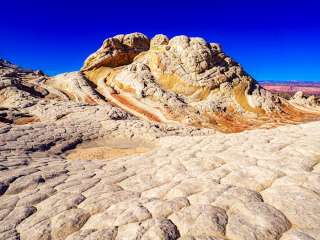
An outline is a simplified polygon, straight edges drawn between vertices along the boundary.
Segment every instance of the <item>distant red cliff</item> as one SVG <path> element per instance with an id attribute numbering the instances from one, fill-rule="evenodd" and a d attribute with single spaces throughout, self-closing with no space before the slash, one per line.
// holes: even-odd
<path id="1" fill-rule="evenodd" d="M 318 83 L 311 83 L 291 82 L 285 83 L 267 82 L 260 82 L 259 84 L 265 88 L 266 89 L 272 92 L 285 93 L 291 93 L 293 94 L 298 91 L 301 91 L 305 94 L 310 95 L 320 95 L 320 82 Z"/>

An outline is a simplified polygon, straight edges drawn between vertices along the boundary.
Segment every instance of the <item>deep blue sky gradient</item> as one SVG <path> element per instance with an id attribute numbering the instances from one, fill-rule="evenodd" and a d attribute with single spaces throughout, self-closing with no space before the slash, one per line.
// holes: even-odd
<path id="1" fill-rule="evenodd" d="M 189 1 L 168 1 L 164 0 L 142 1 L 135 0 L 127 1 L 107 0 L 103 1 L 91 0 L 82 1 L 64 0 L 2 0 L 1 5 L 0 48 L 0 56 L 22 66 L 42 70 L 51 75 L 67 71 L 78 70 L 87 56 L 99 47 L 105 38 L 121 33 L 142 32 L 151 37 L 155 34 L 162 33 L 172 36 L 183 34 L 191 36 L 200 36 L 210 41 L 222 44 L 224 51 L 242 64 L 248 73 L 258 80 L 273 80 L 282 81 L 291 80 L 320 81 L 320 1 L 314 0 L 273 0 L 237 1 L 233 0 Z"/>

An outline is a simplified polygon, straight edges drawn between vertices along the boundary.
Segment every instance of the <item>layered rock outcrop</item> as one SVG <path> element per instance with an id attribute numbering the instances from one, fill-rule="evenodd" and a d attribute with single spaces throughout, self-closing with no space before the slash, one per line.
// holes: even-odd
<path id="1" fill-rule="evenodd" d="M 38 84 L 39 82 L 48 77 L 40 71 L 35 71 L 31 70 L 23 69 L 5 60 L 0 59 L 0 102 L 2 107 L 11 107 L 23 108 L 31 105 L 36 103 L 40 98 L 43 98 L 49 95 L 49 92 L 47 91 Z"/>
<path id="2" fill-rule="evenodd" d="M 99 50 L 88 57 L 85 64 L 81 70 L 90 70 L 101 66 L 116 67 L 126 65 L 131 63 L 136 56 L 140 53 L 149 49 L 149 39 L 144 35 L 140 33 L 133 34 L 123 35 L 118 35 L 111 38 L 106 39 L 103 44 Z"/>
<path id="3" fill-rule="evenodd" d="M 96 87 L 97 91 L 109 101 L 138 117 L 152 121 L 213 128 L 229 132 L 239 131 L 262 125 L 269 125 L 278 122 L 306 121 L 317 117 L 310 113 L 296 108 L 284 99 L 278 97 L 263 89 L 245 72 L 241 66 L 223 52 L 220 46 L 215 43 L 209 43 L 201 38 L 192 38 L 185 36 L 177 36 L 171 39 L 164 35 L 156 35 L 149 41 L 145 35 L 138 33 L 121 35 L 105 40 L 101 48 L 86 60 L 81 71 Z"/>
<path id="4" fill-rule="evenodd" d="M 290 102 L 293 104 L 300 105 L 298 106 L 312 108 L 316 111 L 319 111 L 320 109 L 320 105 L 319 98 L 317 98 L 313 95 L 309 96 L 305 96 L 303 92 L 302 91 L 298 91 L 290 98 Z"/>
<path id="5" fill-rule="evenodd" d="M 2 60 L 1 95 L 1 107 L 14 106 L 23 107 L 33 105 L 41 99 L 52 99 L 67 100 L 94 105 L 112 104 L 141 119 L 157 123 L 206 128 L 212 128 L 225 132 L 235 132 L 260 127 L 268 127 L 286 123 L 295 123 L 319 119 L 319 111 L 307 103 L 302 106 L 295 101 L 288 101 L 271 93 L 260 87 L 252 77 L 246 73 L 240 65 L 224 53 L 220 45 L 215 43 L 209 43 L 201 38 L 182 36 L 177 36 L 170 39 L 166 36 L 161 34 L 155 36 L 150 40 L 144 35 L 139 32 L 125 35 L 119 35 L 106 39 L 101 47 L 87 58 L 80 72 L 65 73 L 53 77 L 49 77 L 40 72 L 26 70 L 20 71 L 18 67 Z"/>

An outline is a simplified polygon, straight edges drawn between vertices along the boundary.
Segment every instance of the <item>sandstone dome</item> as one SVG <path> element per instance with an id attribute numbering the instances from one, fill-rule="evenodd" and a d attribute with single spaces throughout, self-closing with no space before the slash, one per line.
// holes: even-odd
<path id="1" fill-rule="evenodd" d="M 228 132 L 235 132 L 263 125 L 267 126 L 275 123 L 296 122 L 310 120 L 317 117 L 307 111 L 302 111 L 283 99 L 272 94 L 259 86 L 255 80 L 234 60 L 223 52 L 221 46 L 216 43 L 210 43 L 200 37 L 176 36 L 170 39 L 162 34 L 157 35 L 150 39 L 142 33 L 133 33 L 125 35 L 119 35 L 106 39 L 98 50 L 87 58 L 81 70 L 82 74 L 94 85 L 97 92 L 103 96 L 105 100 L 114 104 L 140 118 L 157 122 L 174 123 L 199 127 L 214 128 Z"/>

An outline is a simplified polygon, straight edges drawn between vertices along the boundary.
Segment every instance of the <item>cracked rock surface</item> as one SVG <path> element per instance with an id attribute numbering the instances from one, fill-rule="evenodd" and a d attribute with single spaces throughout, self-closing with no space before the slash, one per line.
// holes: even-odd
<path id="1" fill-rule="evenodd" d="M 223 54 L 219 44 L 208 44 L 202 39 L 182 36 L 169 39 L 163 35 L 158 35 L 150 40 L 142 34 L 120 35 L 107 40 L 100 49 L 89 57 L 81 71 L 50 77 L 39 71 L 26 70 L 0 59 L 0 239 L 17 240 L 109 240 L 176 240 L 320 240 L 320 128 L 317 119 L 319 113 L 316 107 L 305 109 L 303 104 L 285 104 L 268 92 L 247 88 L 254 81 L 242 71 L 241 67 Z M 191 124 L 187 120 L 208 121 L 202 110 L 209 107 L 213 113 L 226 117 L 220 107 L 239 101 L 243 104 L 235 105 L 233 118 L 228 117 L 211 125 Z M 247 101 L 269 112 L 275 118 L 259 118 L 266 125 L 255 124 L 257 119 Z M 160 75 L 164 73 L 169 74 L 177 73 L 183 79 Z M 191 98 L 186 92 L 198 93 Z M 173 61 L 180 62 L 175 70 Z M 180 117 L 166 121 L 174 115 Z M 245 124 L 238 116 L 248 120 Z M 212 93 L 206 92 L 205 86 L 209 88 Z M 162 73 L 156 71 L 165 66 Z M 176 93 L 177 88 L 185 93 Z"/>
<path id="2" fill-rule="evenodd" d="M 39 125 L 35 124 L 29 125 L 29 129 L 11 128 L 1 135 L 2 140 L 12 135 L 11 130 L 29 137 L 18 150 L 9 146 L 20 146 L 19 137 L 1 144 L 0 210 L 1 230 L 0 239 L 204 239 L 227 239 L 231 240 L 246 239 L 320 239 L 320 190 L 318 186 L 320 178 L 320 135 L 319 122 L 305 124 L 286 126 L 265 130 L 254 130 L 240 133 L 228 134 L 217 133 L 205 136 L 171 136 L 161 137 L 156 140 L 156 147 L 146 153 L 107 160 L 67 160 L 64 155 L 42 150 L 40 155 L 36 134 L 42 131 L 55 133 L 64 131 L 67 124 L 55 125 L 53 130 L 48 130 L 46 124 Z M 91 129 L 90 124 L 86 123 L 78 128 Z M 108 134 L 102 125 L 100 135 Z M 86 136 L 84 130 L 81 137 Z"/>

